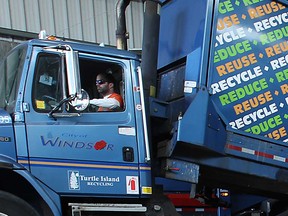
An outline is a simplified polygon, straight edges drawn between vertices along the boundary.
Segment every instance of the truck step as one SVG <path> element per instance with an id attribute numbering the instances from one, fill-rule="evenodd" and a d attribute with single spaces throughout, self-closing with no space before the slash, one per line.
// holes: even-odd
<path id="1" fill-rule="evenodd" d="M 141 204 L 125 204 L 105 203 L 70 203 L 67 205 L 71 206 L 72 210 L 72 216 L 81 216 L 81 213 L 84 212 L 146 212 L 147 210 L 147 208 Z"/>

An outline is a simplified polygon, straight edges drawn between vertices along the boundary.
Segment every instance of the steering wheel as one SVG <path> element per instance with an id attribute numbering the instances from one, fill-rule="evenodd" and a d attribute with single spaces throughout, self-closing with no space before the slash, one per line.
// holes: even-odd
<path id="1" fill-rule="evenodd" d="M 46 103 L 52 108 L 53 108 L 57 105 L 57 101 L 56 98 L 54 98 L 48 95 L 43 95 L 42 98 L 45 102 Z"/>
<path id="2" fill-rule="evenodd" d="M 50 100 L 57 101 L 56 99 L 52 97 L 47 95 L 43 95 L 42 97 L 46 102 L 46 100 Z"/>

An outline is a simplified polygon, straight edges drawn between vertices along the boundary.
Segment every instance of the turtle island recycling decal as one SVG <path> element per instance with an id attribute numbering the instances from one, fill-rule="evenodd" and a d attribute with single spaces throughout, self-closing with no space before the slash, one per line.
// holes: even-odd
<path id="1" fill-rule="evenodd" d="M 213 50 L 214 57 L 211 69 L 210 92 L 212 95 L 212 100 L 225 123 L 236 129 L 281 141 L 288 142 L 287 128 L 288 122 L 288 53 L 287 55 L 288 47 L 287 39 L 288 33 L 288 10 L 286 6 L 276 1 L 260 0 L 255 1 L 237 0 L 220 0 L 218 6 L 218 19 L 215 28 L 215 37 L 212 43 L 214 47 Z"/>
<path id="2" fill-rule="evenodd" d="M 95 175 L 89 176 L 82 174 L 79 173 L 81 172 L 74 170 L 69 170 L 68 173 L 68 180 L 69 190 L 80 190 L 80 186 L 82 185 L 96 187 L 114 187 L 115 185 L 120 183 L 120 178 L 119 176 L 115 177 L 113 177 L 105 175 L 98 175 L 100 176 Z"/>
<path id="3" fill-rule="evenodd" d="M 76 170 L 68 170 L 68 184 L 69 190 L 79 190 L 81 189 L 81 185 L 85 186 L 108 187 L 114 187 L 115 185 L 120 183 L 120 177 L 111 177 L 102 175 L 98 176 L 95 175 L 91 176 L 80 174 L 80 172 Z M 129 194 L 139 194 L 139 180 L 138 176 L 126 176 L 126 193 Z M 144 187 L 143 194 L 151 194 L 152 192 L 152 188 L 150 187 Z"/>

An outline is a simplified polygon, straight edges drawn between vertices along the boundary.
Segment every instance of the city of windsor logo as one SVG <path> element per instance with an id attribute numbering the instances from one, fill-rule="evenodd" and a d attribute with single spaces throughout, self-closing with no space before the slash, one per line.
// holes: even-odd
<path id="1" fill-rule="evenodd" d="M 73 171 L 69 170 L 68 172 L 68 176 L 69 190 L 80 190 L 80 182 L 79 175 L 80 177 L 79 171 Z"/>

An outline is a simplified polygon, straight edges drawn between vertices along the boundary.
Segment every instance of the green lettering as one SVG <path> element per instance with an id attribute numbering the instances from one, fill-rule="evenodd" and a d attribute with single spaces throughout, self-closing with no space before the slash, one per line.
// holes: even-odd
<path id="1" fill-rule="evenodd" d="M 222 105 L 223 106 L 224 106 L 230 103 L 229 99 L 227 94 L 222 94 L 224 95 L 219 96 L 219 99 Z"/>

